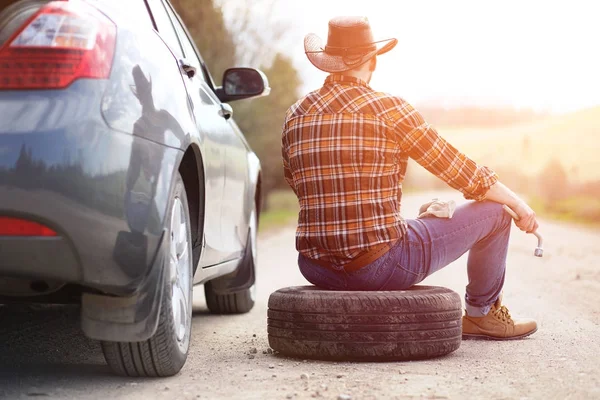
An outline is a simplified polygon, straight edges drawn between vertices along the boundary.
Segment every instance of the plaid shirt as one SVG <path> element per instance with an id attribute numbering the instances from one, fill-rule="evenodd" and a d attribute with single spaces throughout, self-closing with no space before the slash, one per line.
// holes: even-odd
<path id="1" fill-rule="evenodd" d="M 370 250 L 374 245 L 393 242 L 401 237 L 405 223 L 401 217 L 402 186 L 409 157 L 454 188 L 462 192 L 467 199 L 483 200 L 487 191 L 498 179 L 493 171 L 477 164 L 440 137 L 435 129 L 425 122 L 421 114 L 403 99 L 374 91 L 360 79 L 339 75 L 330 75 L 322 88 L 307 95 L 288 110 L 282 134 L 282 152 L 285 177 L 299 199 L 300 210 L 296 238 L 296 247 L 301 254 L 309 258 L 343 265 Z"/>

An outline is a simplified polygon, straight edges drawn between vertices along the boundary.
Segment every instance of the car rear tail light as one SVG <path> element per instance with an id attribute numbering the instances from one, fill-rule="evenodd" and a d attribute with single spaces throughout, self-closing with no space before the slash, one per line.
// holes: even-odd
<path id="1" fill-rule="evenodd" d="M 45 226 L 36 222 L 16 218 L 6 217 L 0 217 L 0 236 L 19 236 L 54 237 L 58 236 L 56 232 Z"/>
<path id="2" fill-rule="evenodd" d="M 24 23 L 0 49 L 0 89 L 57 89 L 66 87 L 78 78 L 105 79 L 109 77 L 114 54 L 116 35 L 116 27 L 112 21 L 94 7 L 82 1 L 52 1 L 40 8 L 40 10 Z"/>

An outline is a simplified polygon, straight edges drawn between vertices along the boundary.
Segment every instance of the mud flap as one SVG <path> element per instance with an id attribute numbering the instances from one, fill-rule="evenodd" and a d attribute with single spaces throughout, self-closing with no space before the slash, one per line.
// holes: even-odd
<path id="1" fill-rule="evenodd" d="M 90 338 L 105 341 L 133 342 L 146 340 L 153 336 L 157 329 L 163 292 L 163 280 L 167 278 L 164 273 L 164 266 L 168 255 L 164 231 L 160 241 L 159 250 L 156 254 L 150 272 L 135 294 L 125 297 L 110 296 L 86 293 L 82 295 L 82 304 L 81 313 L 83 333 Z"/>
<path id="2" fill-rule="evenodd" d="M 248 248 L 248 243 L 250 243 L 250 233 L 248 233 L 247 244 L 243 257 L 239 264 L 238 268 L 233 272 L 210 281 L 212 289 L 216 294 L 223 295 L 239 292 L 250 288 L 255 282 L 255 267 L 253 262 L 251 249 Z"/>

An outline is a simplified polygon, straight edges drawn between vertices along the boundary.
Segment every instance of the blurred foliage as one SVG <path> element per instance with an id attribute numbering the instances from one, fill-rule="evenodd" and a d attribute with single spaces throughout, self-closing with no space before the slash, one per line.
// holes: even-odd
<path id="1" fill-rule="evenodd" d="M 503 182 L 513 189 L 530 197 L 542 214 L 591 223 L 600 223 L 600 188 L 600 173 L 589 166 L 596 165 L 600 142 L 589 138 L 596 137 L 599 108 L 558 117 L 535 113 L 529 110 L 472 108 L 446 109 L 437 107 L 418 107 L 426 119 L 435 126 L 441 127 L 440 134 L 479 163 L 491 166 L 498 172 Z M 280 136 L 286 110 L 298 99 L 301 80 L 290 59 L 275 50 L 274 43 L 284 40 L 285 27 L 282 21 L 274 21 L 269 14 L 271 0 L 236 0 L 237 8 L 227 22 L 219 5 L 215 0 L 171 0 L 194 39 L 217 84 L 226 68 L 234 66 L 247 66 L 261 68 L 268 76 L 272 90 L 270 96 L 247 101 L 233 102 L 234 118 L 262 162 L 264 203 L 270 210 L 262 219 L 263 227 L 295 220 L 297 205 L 293 193 L 289 191 L 283 177 L 280 154 Z M 448 189 L 447 185 L 411 161 L 402 191 Z M 265 10 L 259 21 L 253 18 L 252 8 Z M 573 142 L 586 143 L 586 147 L 572 146 Z"/>
<path id="2" fill-rule="evenodd" d="M 222 75 L 225 69 L 235 66 L 246 66 L 260 68 L 267 75 L 272 90 L 270 95 L 266 97 L 236 102 L 231 104 L 234 109 L 234 119 L 261 160 L 263 171 L 262 181 L 264 198 L 276 187 L 286 187 L 281 162 L 281 131 L 287 109 L 298 99 L 298 91 L 301 84 L 300 76 L 293 65 L 291 59 L 277 52 L 273 46 L 273 40 L 281 39 L 282 31 L 280 24 L 266 17 L 258 21 L 253 19 L 250 7 L 256 7 L 256 1 L 240 2 L 240 9 L 236 11 L 234 20 L 227 26 L 221 7 L 212 0 L 172 0 L 171 2 L 186 25 L 214 79 L 220 84 Z M 261 0 L 261 7 L 268 10 L 268 0 Z M 268 208 L 268 201 L 263 202 Z"/>
<path id="3" fill-rule="evenodd" d="M 594 181 L 600 179 L 600 168 L 598 168 L 598 155 L 600 151 L 600 106 L 563 115 L 556 115 L 531 122 L 487 127 L 482 128 L 470 126 L 458 128 L 437 127 L 440 133 L 456 147 L 476 161 L 494 168 L 507 167 L 518 170 L 532 177 L 538 176 L 548 165 L 553 158 L 560 161 L 572 182 Z"/>
<path id="4" fill-rule="evenodd" d="M 540 212 L 559 219 L 580 222 L 587 224 L 600 224 L 600 181 L 594 181 L 582 183 L 573 182 L 569 178 L 569 174 L 558 159 L 552 159 L 539 175 L 536 181 L 537 185 L 536 191 L 534 192 L 535 200 L 540 206 Z"/>
<path id="5" fill-rule="evenodd" d="M 537 182 L 540 194 L 548 204 L 554 204 L 568 196 L 571 191 L 569 189 L 569 180 L 566 172 L 560 161 L 557 159 L 552 159 L 539 175 Z"/>
<path id="6" fill-rule="evenodd" d="M 212 0 L 171 0 L 171 3 L 183 21 L 196 44 L 217 85 L 220 85 L 223 72 L 227 69 L 235 65 L 236 59 L 236 46 L 231 32 L 227 29 L 221 8 L 215 5 Z"/>
<path id="7" fill-rule="evenodd" d="M 526 197 L 529 204 L 539 215 L 556 219 L 581 223 L 588 225 L 600 225 L 600 180 L 580 182 L 573 175 L 573 171 L 568 171 L 559 159 L 554 158 L 550 160 L 540 173 L 534 176 L 529 175 L 522 169 L 507 166 L 494 168 L 503 182 L 512 189 Z"/>
<path id="8" fill-rule="evenodd" d="M 590 196 L 582 195 L 569 197 L 554 203 L 548 203 L 546 199 L 535 197 L 530 198 L 528 202 L 538 215 L 568 222 L 575 222 L 590 226 L 600 226 L 600 199 Z"/>
<path id="9" fill-rule="evenodd" d="M 269 198 L 269 205 L 271 209 L 276 210 L 291 210 L 296 212 L 299 211 L 299 207 L 298 200 L 294 192 L 290 189 L 277 189 L 272 191 L 271 195 Z"/>
<path id="10" fill-rule="evenodd" d="M 261 160 L 263 171 L 263 188 L 265 195 L 276 188 L 288 188 L 284 178 L 281 157 L 281 132 L 287 110 L 298 98 L 297 89 L 301 84 L 299 75 L 294 68 L 290 59 L 278 53 L 269 68 L 263 69 L 269 78 L 272 90 L 269 96 L 246 102 L 234 103 L 234 116 L 242 131 L 246 133 L 250 144 Z M 269 207 L 269 200 L 264 204 Z"/>
<path id="11" fill-rule="evenodd" d="M 272 191 L 268 199 L 269 203 L 268 210 L 261 215 L 260 221 L 259 232 L 271 231 L 276 228 L 291 224 L 297 221 L 299 209 L 298 201 L 294 192 L 290 189 L 284 190 L 278 189 Z"/>

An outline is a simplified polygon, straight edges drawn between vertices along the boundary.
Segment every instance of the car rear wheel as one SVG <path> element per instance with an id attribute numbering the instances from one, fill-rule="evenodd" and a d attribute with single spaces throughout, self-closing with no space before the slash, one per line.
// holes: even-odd
<path id="1" fill-rule="evenodd" d="M 219 314 L 236 314 L 247 313 L 253 308 L 255 303 L 256 285 L 255 283 L 247 289 L 230 293 L 220 294 L 215 291 L 210 281 L 205 284 L 205 296 L 208 308 L 212 313 Z M 253 268 L 255 273 L 257 254 L 257 232 L 258 224 L 256 206 L 251 213 L 250 220 L 248 238 L 244 254 L 244 258 L 239 268 Z"/>
<path id="2" fill-rule="evenodd" d="M 191 228 L 187 198 L 182 178 L 178 173 L 170 204 L 168 230 L 166 237 L 169 242 L 167 256 L 165 260 L 164 283 L 158 329 L 151 338 L 142 342 L 102 342 L 102 349 L 107 362 L 114 372 L 123 376 L 162 377 L 175 375 L 181 370 L 187 358 L 190 342 L 192 315 L 192 275 Z"/>

